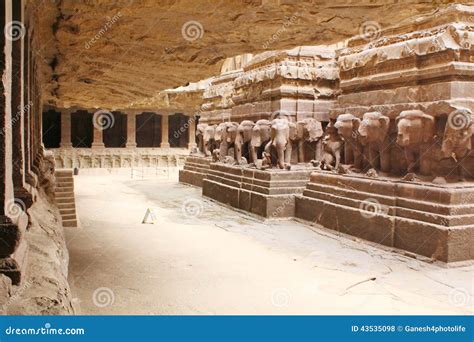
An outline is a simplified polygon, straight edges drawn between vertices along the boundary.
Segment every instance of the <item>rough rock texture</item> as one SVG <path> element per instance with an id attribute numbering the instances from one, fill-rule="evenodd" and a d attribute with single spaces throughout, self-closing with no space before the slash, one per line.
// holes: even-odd
<path id="1" fill-rule="evenodd" d="M 12 282 L 10 278 L 5 275 L 1 274 L 0 275 L 0 314 L 4 314 L 5 313 L 5 309 L 8 305 L 11 299 L 12 291 Z"/>
<path id="2" fill-rule="evenodd" d="M 14 287 L 13 294 L 4 307 L 7 314 L 12 315 L 50 315 L 73 314 L 72 297 L 67 278 L 69 257 L 65 241 L 59 210 L 45 199 L 46 194 L 42 193 L 35 204 L 29 210 L 31 224 L 26 235 L 29 247 L 28 256 L 29 260 L 25 278 L 20 285 Z"/>
<path id="3" fill-rule="evenodd" d="M 158 101 L 145 101 L 149 97 L 153 98 L 159 91 L 206 78 L 218 73 L 225 58 L 244 53 L 258 53 L 267 50 L 285 49 L 300 45 L 313 45 L 334 43 L 359 33 L 366 33 L 398 23 L 406 18 L 442 7 L 452 1 L 398 1 L 394 0 L 362 1 L 333 1 L 255 0 L 238 1 L 206 0 L 118 0 L 114 1 L 86 0 L 73 0 L 53 1 L 31 0 L 29 6 L 35 9 L 33 26 L 39 54 L 44 60 L 42 67 L 45 100 L 58 107 L 76 106 L 86 108 L 100 107 L 114 108 L 166 106 Z"/>

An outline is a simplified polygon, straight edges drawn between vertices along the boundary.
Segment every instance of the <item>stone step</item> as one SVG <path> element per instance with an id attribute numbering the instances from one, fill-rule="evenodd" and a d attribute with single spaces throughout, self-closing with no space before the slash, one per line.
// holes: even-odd
<path id="1" fill-rule="evenodd" d="M 57 180 L 56 183 L 56 187 L 60 187 L 73 185 L 74 184 L 74 180 L 72 179 L 68 179 L 70 180 L 62 180 L 58 182 Z"/>
<path id="2" fill-rule="evenodd" d="M 73 193 L 74 191 L 74 187 L 72 186 L 67 186 L 63 187 L 60 187 L 55 189 L 55 193 L 63 193 L 68 192 Z"/>
<path id="3" fill-rule="evenodd" d="M 74 192 L 74 182 L 73 173 L 72 169 L 63 169 L 59 170 L 56 170 L 55 177 L 56 175 L 56 187 L 55 192 L 56 202 L 59 209 L 64 227 L 77 227 L 77 222 L 75 201 Z"/>
<path id="4" fill-rule="evenodd" d="M 57 203 L 57 205 L 59 209 L 72 209 L 74 208 L 75 210 L 75 205 L 74 201 L 72 201 L 68 203 L 67 202 Z"/>
<path id="5" fill-rule="evenodd" d="M 63 214 L 61 215 L 64 222 L 65 219 L 66 220 L 76 220 L 76 216 L 75 212 L 72 214 Z"/>
<path id="6" fill-rule="evenodd" d="M 67 215 L 74 215 L 75 217 L 76 213 L 75 207 L 73 208 L 60 208 L 60 212 L 63 218 Z"/>
<path id="7" fill-rule="evenodd" d="M 77 226 L 77 221 L 76 219 L 70 220 L 64 220 L 63 218 L 63 227 L 69 227 L 76 228 Z"/>
<path id="8" fill-rule="evenodd" d="M 59 203 L 69 200 L 73 200 L 74 202 L 74 196 L 71 192 L 71 194 L 67 193 L 59 193 L 59 196 L 56 196 L 56 202 L 60 202 Z"/>

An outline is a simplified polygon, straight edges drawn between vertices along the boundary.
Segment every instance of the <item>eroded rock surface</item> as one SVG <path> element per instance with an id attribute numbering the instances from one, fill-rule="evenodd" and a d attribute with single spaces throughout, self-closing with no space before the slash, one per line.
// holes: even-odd
<path id="1" fill-rule="evenodd" d="M 28 268 L 25 273 L 26 277 L 20 285 L 14 287 L 12 295 L 4 306 L 5 312 L 10 315 L 56 315 L 73 314 L 72 297 L 67 278 L 69 257 L 65 241 L 59 210 L 45 199 L 45 195 L 43 192 L 29 210 L 31 224 L 26 234 L 26 239 L 29 245 Z"/>
<path id="2" fill-rule="evenodd" d="M 160 101 L 145 101 L 150 97 L 154 97 L 159 91 L 202 79 L 218 74 L 225 58 L 244 53 L 259 53 L 270 50 L 287 49 L 300 45 L 332 44 L 360 33 L 367 35 L 377 34 L 379 28 L 385 28 L 418 14 L 434 11 L 452 1 L 406 1 L 400 2 L 393 0 L 363 1 L 320 1 L 264 0 L 230 1 L 215 0 L 179 0 L 157 1 L 153 0 L 79 1 L 72 0 L 54 1 L 31 0 L 29 5 L 35 12 L 33 25 L 38 53 L 44 61 L 41 67 L 45 100 L 58 107 L 78 106 L 84 108 L 126 108 L 130 106 L 161 106 Z"/>

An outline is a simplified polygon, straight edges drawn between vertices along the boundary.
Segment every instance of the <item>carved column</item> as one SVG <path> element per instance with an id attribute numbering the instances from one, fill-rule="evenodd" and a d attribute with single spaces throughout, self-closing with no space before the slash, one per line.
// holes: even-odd
<path id="1" fill-rule="evenodd" d="M 18 285 L 21 281 L 22 275 L 26 266 L 27 243 L 24 237 L 28 223 L 28 217 L 26 213 L 26 205 L 21 198 L 16 197 L 14 180 L 19 170 L 18 153 L 23 153 L 21 141 L 21 127 L 18 123 L 20 119 L 17 115 L 18 108 L 11 108 L 17 105 L 19 87 L 23 86 L 21 80 L 11 73 L 14 69 L 12 56 L 18 56 L 12 49 L 12 41 L 7 34 L 2 34 L 0 40 L 0 71 L 3 76 L 3 82 L 0 82 L 0 129 L 2 133 L 0 137 L 0 171 L 2 179 L 0 183 L 0 272 L 11 278 L 13 284 Z M 7 1 L 2 3 L 5 8 L 0 17 L 0 27 L 3 32 L 6 23 L 21 20 L 22 2 Z M 19 183 L 23 178 L 16 178 Z M 24 40 L 19 41 L 24 45 Z"/>
<path id="2" fill-rule="evenodd" d="M 126 113 L 127 117 L 127 138 L 126 147 L 129 148 L 135 148 L 137 147 L 136 138 L 136 118 L 137 112 L 128 112 Z"/>
<path id="3" fill-rule="evenodd" d="M 163 115 L 162 114 L 161 127 L 162 132 L 161 137 L 161 142 L 160 147 L 163 148 L 168 148 L 170 147 L 169 140 L 169 114 L 167 113 Z"/>
<path id="4" fill-rule="evenodd" d="M 196 117 L 194 114 L 193 116 L 189 116 L 188 121 L 188 148 L 191 149 L 195 148 L 197 146 L 196 143 Z"/>
<path id="5" fill-rule="evenodd" d="M 60 147 L 63 148 L 71 148 L 72 146 L 71 133 L 71 115 L 73 111 L 70 109 L 64 109 L 62 110 L 61 111 L 61 136 Z"/>
<path id="6" fill-rule="evenodd" d="M 103 140 L 103 129 L 95 119 L 94 121 L 94 115 L 92 116 L 93 124 L 93 137 L 92 148 L 105 148 L 105 146 Z"/>

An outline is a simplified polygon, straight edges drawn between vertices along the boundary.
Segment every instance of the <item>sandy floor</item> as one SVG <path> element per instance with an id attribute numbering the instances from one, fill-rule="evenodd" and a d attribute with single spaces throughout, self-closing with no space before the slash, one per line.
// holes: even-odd
<path id="1" fill-rule="evenodd" d="M 174 177 L 132 180 L 129 175 L 89 176 L 80 174 L 75 180 L 77 206 L 81 227 L 77 229 L 67 229 L 67 240 L 70 253 L 70 280 L 76 303 L 80 305 L 82 314 L 453 314 L 473 313 L 473 267 L 449 269 L 426 263 L 373 247 L 363 242 L 354 241 L 292 221 L 264 222 L 201 198 L 199 189 L 178 184 Z M 151 208 L 156 215 L 156 224 L 141 224 L 147 208 Z"/>

